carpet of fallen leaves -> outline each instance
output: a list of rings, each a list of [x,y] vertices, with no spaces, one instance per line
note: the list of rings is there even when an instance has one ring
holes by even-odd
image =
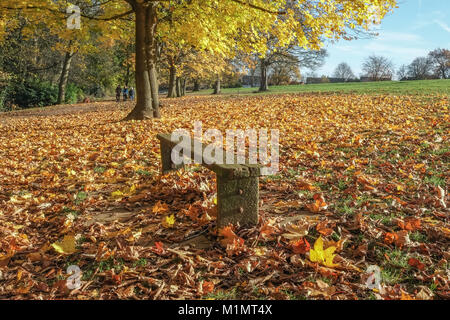
[[[402,299],[449,299],[449,169],[449,98],[444,96],[412,97],[349,95],[316,95],[310,94],[257,97],[188,97],[163,101],[162,119],[137,122],[120,122],[131,108],[131,104],[102,103],[53,107],[1,114],[0,121],[0,299]],[[202,120],[204,129],[272,128],[280,130],[280,173],[260,180],[260,223],[252,229],[233,226],[215,230],[215,174],[196,165],[164,176],[160,174],[159,144],[155,136],[179,128],[193,129],[194,120]],[[371,290],[366,287],[367,268],[372,265],[381,268],[381,286]],[[67,268],[72,265],[81,268],[81,288],[72,290],[67,287]]]

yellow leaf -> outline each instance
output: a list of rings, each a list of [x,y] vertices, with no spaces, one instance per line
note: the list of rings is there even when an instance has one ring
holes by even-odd
[[[266,254],[267,250],[267,249],[263,247],[261,248],[256,248],[254,249],[254,253],[258,256],[264,256]]]
[[[111,195],[112,198],[120,198],[124,196],[124,193],[122,191],[118,190],[111,193]]]
[[[163,226],[167,227],[168,228],[174,227],[173,226],[175,222],[175,216],[173,214],[170,216],[165,217],[164,221],[163,222]]]
[[[50,245],[59,253],[64,254],[71,254],[75,252],[76,252],[75,243],[75,237],[72,235],[66,235],[61,242],[56,242]]]
[[[111,169],[109,169],[106,171],[105,171],[104,175],[108,177],[112,177],[115,173],[115,169],[109,168]]]
[[[314,249],[310,249],[310,261],[313,262],[317,262],[325,266],[330,267],[334,267],[338,264],[334,264],[333,261],[335,255],[334,253],[337,247],[331,246],[325,250],[323,250],[323,240],[320,236],[316,241],[314,245]]]

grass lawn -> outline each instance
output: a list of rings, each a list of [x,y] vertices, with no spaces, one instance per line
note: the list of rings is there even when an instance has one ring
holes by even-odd
[[[296,85],[274,86],[269,87],[269,92],[258,93],[258,88],[226,88],[222,89],[222,94],[245,94],[247,95],[256,93],[261,94],[288,93],[301,93],[299,92],[312,93],[317,92],[322,93],[326,92],[368,94],[390,94],[399,95],[450,94],[450,80],[422,80],[418,81],[393,81],[381,82],[347,83],[323,84]],[[192,95],[203,94],[212,94],[212,88],[198,92],[193,92]]]

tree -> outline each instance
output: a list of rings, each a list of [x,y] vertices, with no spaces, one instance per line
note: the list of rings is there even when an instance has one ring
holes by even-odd
[[[293,67],[297,69],[301,67],[311,69],[315,69],[323,64],[325,59],[327,56],[327,52],[325,49],[315,50],[310,50],[299,47],[292,44],[287,47],[278,47],[274,44],[278,41],[275,38],[268,41],[269,44],[268,49],[264,56],[259,58],[259,65],[261,72],[260,74],[261,80],[259,91],[267,91],[268,87],[269,67],[275,66],[278,68],[282,68],[289,69]]]
[[[272,65],[272,69],[270,74],[269,79],[270,84],[275,85],[286,85],[292,82],[298,82],[301,78],[301,74],[299,66],[294,64],[282,64],[284,63],[278,64],[279,63]]]
[[[345,81],[348,81],[356,78],[352,71],[351,67],[346,63],[345,62],[341,62],[336,68],[333,74],[334,77],[342,79],[345,79]]]
[[[88,54],[96,51],[101,41],[109,41],[115,38],[115,33],[105,26],[105,21],[96,18],[104,12],[100,10],[100,5],[98,1],[69,0],[60,0],[56,1],[52,0],[8,1],[4,0],[0,5],[0,10],[5,16],[0,15],[0,27],[5,26],[11,27],[11,21],[16,15],[27,22],[23,29],[23,38],[36,39],[36,34],[43,33],[56,40],[53,44],[51,50],[58,52],[61,57],[61,64],[60,73],[58,77],[58,95],[57,102],[62,104],[65,100],[66,90],[73,59],[76,54]],[[79,5],[83,16],[91,18],[84,21],[83,28],[77,29],[69,29],[67,26],[67,9],[71,4]],[[5,29],[0,31],[0,35],[5,33]]]
[[[412,63],[407,67],[408,73],[408,77],[415,80],[423,80],[428,78],[432,75],[433,64],[431,59],[427,57],[419,57],[415,59],[414,59]]]
[[[159,115],[159,105],[154,101],[157,97],[155,86],[151,86],[157,76],[154,67],[157,63],[157,42],[162,26],[179,21],[176,34],[178,43],[188,44],[198,50],[208,50],[216,54],[226,55],[232,52],[230,48],[238,48],[248,53],[257,52],[264,56],[267,49],[266,34],[272,34],[276,37],[278,48],[293,45],[306,49],[319,50],[323,45],[323,37],[337,40],[347,37],[348,31],[358,26],[369,28],[373,22],[373,13],[375,9],[380,20],[396,6],[396,0],[326,0],[318,2],[314,0],[297,1],[279,0],[270,1],[262,0],[245,1],[241,0],[206,0],[202,1],[190,0],[167,1],[147,0],[116,0],[110,1],[82,0],[88,6],[97,8],[95,14],[85,13],[82,18],[98,22],[98,26],[104,31],[109,30],[113,33],[120,33],[121,29],[114,24],[133,15],[135,24],[136,53],[135,72],[137,97],[136,106],[126,119],[144,119]],[[67,15],[61,14],[60,7],[68,4],[68,1],[42,0],[3,0],[0,5],[0,9],[17,10],[26,15],[49,14],[56,14],[64,21]],[[0,23],[0,29],[5,24]],[[110,23],[116,27],[111,28]]]
[[[408,76],[408,67],[407,65],[403,65],[398,69],[397,74],[398,79],[402,81],[402,80],[406,80]]]
[[[391,79],[393,75],[393,69],[394,71],[393,63],[387,58],[380,56],[370,55],[364,62],[362,68],[363,72],[373,81],[378,81],[387,79]]]
[[[435,74],[439,77],[443,79],[447,79],[450,78],[450,50],[446,49],[439,49],[439,48],[435,50],[431,52],[430,52],[428,56],[431,61],[433,65]]]

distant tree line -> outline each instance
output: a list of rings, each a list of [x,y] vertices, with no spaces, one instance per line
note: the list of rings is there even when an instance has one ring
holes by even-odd
[[[394,64],[390,59],[382,56],[372,55],[366,58],[363,63],[362,68],[363,73],[359,80],[355,75],[350,66],[344,62],[340,63],[336,68],[333,74],[333,78],[322,76],[322,81],[315,81],[318,82],[333,82],[363,81],[380,81],[391,80],[396,72],[398,80],[416,80],[439,79],[450,79],[450,50],[438,48],[432,51],[426,57],[417,57],[408,65],[403,65],[395,72]]]
[[[410,65],[401,65],[397,72],[397,75],[400,80],[415,80],[438,79],[450,79],[450,50],[446,49],[442,49],[438,48],[438,49],[431,51],[427,56],[423,57],[418,57],[413,60]]]

